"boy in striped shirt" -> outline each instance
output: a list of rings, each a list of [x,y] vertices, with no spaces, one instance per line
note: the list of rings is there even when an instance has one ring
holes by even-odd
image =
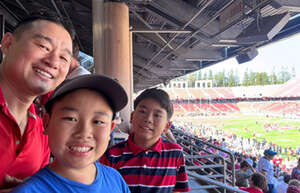
[[[163,90],[155,88],[151,88],[146,90],[139,95],[134,102],[134,110],[131,115],[132,132],[126,141],[120,143],[107,150],[105,154],[101,157],[101,162],[118,170],[121,174],[130,188],[131,192],[138,193],[161,193],[188,192],[190,189],[188,185],[188,181],[182,149],[178,144],[163,140],[161,134],[168,131],[172,124],[170,120],[173,114],[173,107],[168,94]]]

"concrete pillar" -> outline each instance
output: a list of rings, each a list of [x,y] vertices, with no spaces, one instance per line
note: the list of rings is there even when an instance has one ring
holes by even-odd
[[[105,54],[104,29],[105,25],[104,14],[104,0],[93,0],[92,2],[93,22],[93,53],[95,70],[97,74],[104,74],[103,64],[105,64],[106,63],[105,58]]]
[[[102,39],[102,42],[94,42],[94,61],[95,65],[96,73],[101,73],[117,79],[123,86],[127,92],[129,99],[129,103],[120,113],[121,117],[123,121],[119,128],[123,131],[128,132],[130,124],[130,116],[132,109],[133,79],[132,54],[131,35],[129,31],[129,9],[125,3],[117,2],[106,2],[102,4],[104,9],[104,18],[102,18],[104,22],[98,26],[104,30],[98,33],[99,36],[102,32],[104,36],[102,38],[96,37],[94,33],[94,38],[99,40]],[[94,19],[94,28],[97,28],[97,24]],[[96,13],[99,10],[95,10]],[[103,48],[99,48],[100,45]],[[103,58],[98,58],[101,56]]]

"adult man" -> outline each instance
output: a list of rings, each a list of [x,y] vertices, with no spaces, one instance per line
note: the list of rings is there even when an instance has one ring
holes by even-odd
[[[0,68],[0,164],[0,188],[9,188],[8,180],[16,181],[16,179],[23,179],[32,175],[49,162],[49,155],[48,140],[43,134],[43,128],[42,121],[35,113],[33,103],[34,99],[38,96],[46,93],[56,88],[65,78],[68,72],[72,56],[72,42],[73,38],[72,31],[67,29],[61,20],[57,17],[48,13],[34,14],[19,23],[13,33],[6,33],[1,41],[2,46],[1,48],[4,58]]]
[[[271,161],[275,158],[273,157],[278,153],[271,150],[272,149],[268,149],[264,151],[264,156],[260,158],[259,162],[258,163],[257,170],[266,176],[267,180],[268,188],[269,189],[268,193],[276,193],[276,190],[275,185],[276,181],[274,175],[274,169],[272,163],[271,165]]]

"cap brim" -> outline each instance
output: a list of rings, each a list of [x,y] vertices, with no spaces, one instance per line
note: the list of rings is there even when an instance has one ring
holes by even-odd
[[[271,150],[265,150],[265,154],[267,154],[271,156],[273,156],[277,154],[278,153]]]
[[[112,106],[114,112],[118,112],[126,106],[128,101],[128,97],[126,92],[124,88],[115,80],[109,77],[102,75],[94,74],[91,74],[87,75],[83,75],[76,77],[72,79],[66,80],[59,86],[57,87],[50,97],[48,101],[45,106],[46,110],[48,110],[47,107],[50,104],[58,97],[62,95],[78,89],[90,89],[100,93],[105,97]]]

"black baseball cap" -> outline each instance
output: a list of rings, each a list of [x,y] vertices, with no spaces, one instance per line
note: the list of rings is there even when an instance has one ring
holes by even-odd
[[[118,81],[106,76],[97,74],[89,74],[87,75],[83,75],[70,79],[66,80],[57,87],[51,95],[45,106],[46,112],[50,112],[52,106],[55,101],[65,95],[75,90],[80,89],[90,89],[100,93],[105,97],[112,109],[114,114],[122,109],[127,105],[128,101],[128,97],[126,92],[124,88],[120,85]],[[84,96],[83,99],[84,101]]]

